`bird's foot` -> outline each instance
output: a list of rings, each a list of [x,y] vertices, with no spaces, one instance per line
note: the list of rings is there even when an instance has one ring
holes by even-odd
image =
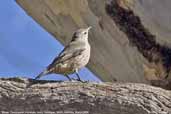
[[[75,79],[78,81],[84,83],[88,83],[90,81],[86,81],[79,79]]]
[[[80,79],[71,78],[71,80],[69,81],[73,82],[80,81],[78,82],[86,83],[88,81],[84,81]]]

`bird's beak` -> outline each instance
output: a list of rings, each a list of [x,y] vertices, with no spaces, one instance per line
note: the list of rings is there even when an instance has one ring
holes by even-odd
[[[93,27],[90,26],[86,29],[89,30]]]

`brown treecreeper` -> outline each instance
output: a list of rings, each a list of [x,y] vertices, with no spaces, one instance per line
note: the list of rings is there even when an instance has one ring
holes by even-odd
[[[69,76],[69,74],[76,73],[77,76],[79,81],[82,81],[78,73],[79,69],[80,69],[85,66],[86,66],[90,58],[90,49],[91,51],[90,45],[88,41],[88,35],[89,29],[92,27],[87,27],[89,28],[80,29],[75,32],[74,33],[71,41],[63,50],[53,61],[46,69],[37,76],[36,77],[35,79],[39,79],[41,77],[45,75],[54,73],[57,74],[62,74],[67,77],[70,81],[72,80]]]

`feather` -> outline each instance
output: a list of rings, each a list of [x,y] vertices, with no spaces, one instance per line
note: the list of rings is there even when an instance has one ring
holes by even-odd
[[[38,75],[36,76],[35,80],[38,79],[43,76],[49,73],[50,72],[46,69]]]

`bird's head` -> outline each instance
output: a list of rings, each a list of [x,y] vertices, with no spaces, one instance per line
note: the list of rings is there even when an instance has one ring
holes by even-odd
[[[88,34],[89,30],[93,27],[89,26],[91,27],[85,28],[80,29],[75,32],[74,33],[72,39],[72,41],[88,41]]]

